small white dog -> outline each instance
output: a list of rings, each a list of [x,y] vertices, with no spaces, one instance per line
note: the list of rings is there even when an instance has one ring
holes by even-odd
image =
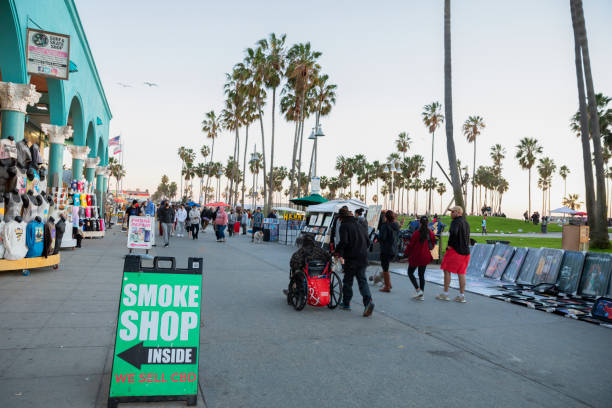
[[[253,240],[254,240],[254,243],[262,243],[263,241],[263,235],[264,235],[262,231],[259,231],[255,232]]]

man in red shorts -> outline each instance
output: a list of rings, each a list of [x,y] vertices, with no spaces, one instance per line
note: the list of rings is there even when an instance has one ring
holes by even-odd
[[[439,300],[449,301],[448,291],[451,279],[451,273],[457,274],[460,288],[460,294],[454,300],[461,303],[466,303],[464,292],[466,280],[465,275],[470,257],[470,251],[469,247],[470,241],[470,227],[463,214],[463,210],[461,206],[456,206],[451,209],[451,216],[452,220],[449,231],[449,237],[446,252],[441,267],[444,272],[444,292],[436,297]]]

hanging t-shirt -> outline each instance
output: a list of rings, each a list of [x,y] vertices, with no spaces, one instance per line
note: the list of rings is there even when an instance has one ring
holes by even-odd
[[[40,257],[43,253],[44,247],[44,224],[35,220],[31,220],[27,225],[26,232],[26,246],[29,248],[26,254],[26,258]]]
[[[80,198],[81,206],[83,207],[87,207],[87,195],[85,193],[81,193]]]
[[[79,211],[79,207],[75,205],[75,206],[72,207],[72,223],[73,227],[78,227],[79,225],[79,218],[80,220]]]
[[[24,258],[27,252],[26,239],[26,222],[18,222],[14,220],[11,220],[6,223],[2,232],[2,239],[4,244],[5,250],[4,258],[8,260],[18,260]]]
[[[38,210],[38,214],[45,223],[47,219],[48,219],[50,206],[48,201],[44,198],[41,195],[42,202],[41,206],[39,206]]]
[[[55,225],[51,221],[47,221],[44,225],[44,255],[45,257],[53,255],[55,249],[56,235],[56,229]]]
[[[39,216],[39,207],[36,197],[28,194],[26,196],[29,202],[28,206],[23,210],[23,220],[27,223],[28,223],[34,219],[38,214]]]
[[[77,207],[79,207],[81,204],[80,198],[80,194],[76,193],[73,196],[73,205]]]
[[[2,234],[5,224],[5,222],[1,220],[0,221],[0,258],[3,258],[4,256],[5,250],[4,243],[2,238]]]

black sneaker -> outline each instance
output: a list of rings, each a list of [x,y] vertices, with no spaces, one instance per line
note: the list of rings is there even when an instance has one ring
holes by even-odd
[[[340,302],[339,305],[342,310],[350,311],[351,310],[351,306],[348,304],[343,303],[345,302]]]
[[[363,314],[364,317],[366,317],[370,316],[373,312],[375,304],[371,301],[365,306],[365,308]]]

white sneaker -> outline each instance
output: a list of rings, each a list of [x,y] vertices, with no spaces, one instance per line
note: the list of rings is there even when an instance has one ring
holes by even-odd
[[[454,300],[455,302],[462,303],[466,303],[465,297],[463,296],[456,296]]]
[[[445,295],[441,293],[437,297],[436,295],[436,299],[445,301],[449,301],[450,299],[448,295]]]
[[[424,293],[419,291],[414,297],[413,295],[413,299],[416,300],[424,300]]]

